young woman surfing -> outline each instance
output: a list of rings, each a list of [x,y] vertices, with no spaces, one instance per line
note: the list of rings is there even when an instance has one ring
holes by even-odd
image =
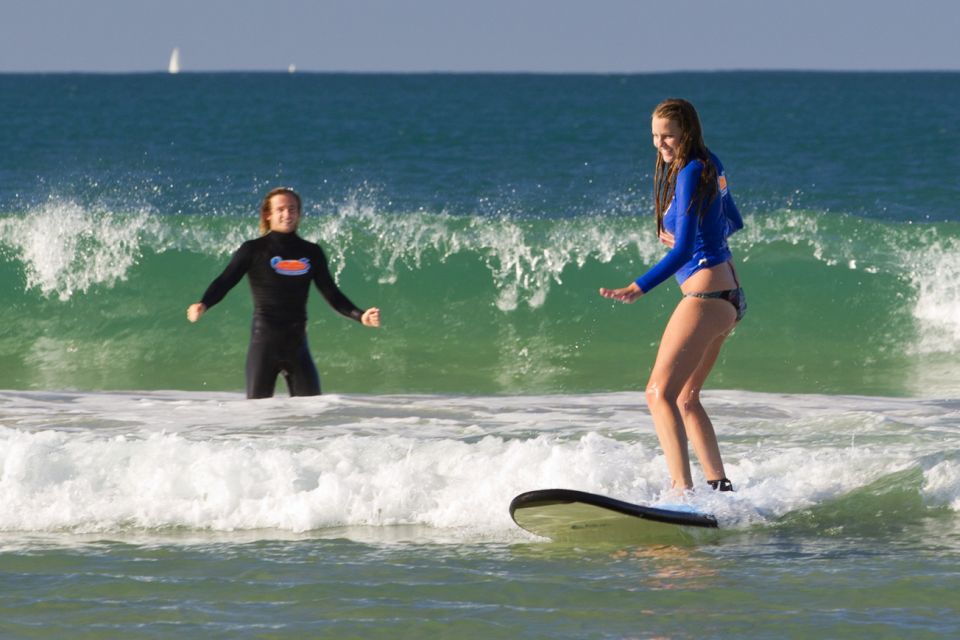
[[[658,237],[671,249],[654,267],[628,286],[616,289],[600,288],[600,295],[630,304],[674,274],[683,295],[666,326],[646,389],[646,398],[675,489],[685,490],[693,488],[687,441],[691,442],[711,488],[726,491],[732,490],[732,483],[727,479],[713,426],[700,401],[700,391],[714,365],[725,339],[746,312],[746,301],[735,270],[726,238],[744,225],[727,187],[723,166],[704,144],[699,117],[693,105],[682,99],[668,99],[657,106],[652,115],[652,135],[657,154],[654,184],[655,209]]]

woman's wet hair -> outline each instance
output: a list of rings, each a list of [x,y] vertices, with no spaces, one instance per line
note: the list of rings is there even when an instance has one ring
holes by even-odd
[[[712,201],[717,194],[717,172],[704,141],[700,118],[694,106],[688,101],[678,98],[670,98],[658,104],[652,113],[652,117],[666,119],[676,124],[681,132],[676,156],[671,163],[664,162],[661,155],[657,153],[656,167],[654,181],[654,198],[658,236],[662,230],[663,217],[668,209],[673,198],[677,177],[679,173],[690,160],[697,159],[704,163],[697,189],[691,200],[691,207],[702,212],[706,210],[706,204]]]

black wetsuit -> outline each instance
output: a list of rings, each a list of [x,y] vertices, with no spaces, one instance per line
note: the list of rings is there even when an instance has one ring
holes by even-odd
[[[255,307],[246,366],[246,389],[248,398],[264,398],[273,396],[277,374],[284,374],[291,397],[320,394],[319,376],[308,347],[306,332],[306,305],[311,282],[315,284],[329,304],[342,315],[359,321],[363,313],[337,287],[330,273],[325,255],[319,246],[292,233],[269,232],[266,236],[246,242],[239,248],[222,274],[213,281],[200,300],[208,309],[218,303],[247,274]]]

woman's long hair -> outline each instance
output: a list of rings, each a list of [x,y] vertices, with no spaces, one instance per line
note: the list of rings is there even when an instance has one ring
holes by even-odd
[[[693,105],[684,99],[671,98],[663,101],[654,109],[652,117],[667,119],[677,124],[681,132],[677,155],[671,163],[664,162],[659,152],[657,153],[654,183],[654,196],[658,236],[663,228],[663,218],[673,198],[678,174],[690,160],[697,159],[703,163],[699,183],[689,205],[702,216],[717,194],[717,170],[710,158],[710,154],[705,144],[699,117]]]
[[[261,235],[266,235],[270,230],[269,218],[271,213],[271,198],[277,195],[288,195],[294,198],[297,203],[298,212],[302,217],[302,203],[300,195],[290,187],[277,187],[268,192],[261,203],[259,229]]]

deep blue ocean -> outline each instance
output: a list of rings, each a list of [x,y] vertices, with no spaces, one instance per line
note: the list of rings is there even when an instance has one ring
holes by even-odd
[[[13,638],[224,637],[684,638],[689,637],[952,637],[960,633],[960,518],[960,73],[725,72],[639,75],[337,74],[0,74],[0,567],[0,636]],[[513,526],[506,509],[513,494],[560,486],[656,505],[669,483],[642,392],[662,330],[680,294],[672,280],[629,307],[601,299],[597,288],[624,286],[661,257],[652,211],[651,110],[665,97],[687,97],[700,111],[708,146],[721,158],[746,227],[730,239],[750,310],[726,345],[704,395],[737,493],[688,498],[720,519],[722,536],[694,546],[569,547],[534,539]],[[183,316],[244,240],[257,236],[257,209],[265,191],[284,184],[304,196],[303,236],[324,246],[339,286],[361,307],[380,306],[384,325],[375,332],[339,317],[313,292],[308,332],[326,396],[243,400],[243,372],[252,305],[245,282],[193,326]]]

